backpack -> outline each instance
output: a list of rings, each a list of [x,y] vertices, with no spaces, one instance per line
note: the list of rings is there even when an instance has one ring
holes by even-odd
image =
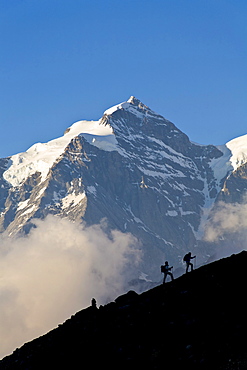
[[[190,260],[189,253],[188,253],[184,256],[183,260],[184,262],[188,262]]]
[[[165,265],[161,265],[161,273],[165,273],[166,272]]]

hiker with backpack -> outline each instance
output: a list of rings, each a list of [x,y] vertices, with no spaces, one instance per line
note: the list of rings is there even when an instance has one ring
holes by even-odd
[[[165,281],[168,274],[170,276],[172,281],[174,280],[174,278],[172,272],[169,271],[174,267],[172,266],[170,267],[168,263],[168,261],[166,261],[164,266],[163,264],[161,267],[161,273],[165,273],[164,274],[163,284],[165,284]]]
[[[188,273],[189,267],[191,267],[191,271],[193,271],[193,264],[191,263],[191,259],[193,259],[197,257],[195,256],[192,257],[191,252],[188,253],[184,256],[183,261],[186,262],[186,273]]]

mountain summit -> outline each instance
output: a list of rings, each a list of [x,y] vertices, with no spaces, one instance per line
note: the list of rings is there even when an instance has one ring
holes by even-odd
[[[138,274],[156,282],[160,278],[157,268],[161,260],[168,259],[171,264],[179,265],[184,253],[190,250],[198,256],[198,262],[203,262],[214,252],[213,247],[201,242],[203,226],[209,211],[223,188],[226,177],[233,171],[231,146],[216,147],[212,145],[204,146],[194,143],[172,123],[153,111],[136,98],[132,96],[129,100],[106,110],[98,121],[78,121],[67,129],[62,137],[43,143],[35,144],[25,152],[0,160],[0,232],[12,236],[29,232],[34,218],[42,219],[51,214],[92,225],[100,222],[103,217],[107,219],[109,229],[115,229],[132,234],[139,240],[143,254],[142,262]]]

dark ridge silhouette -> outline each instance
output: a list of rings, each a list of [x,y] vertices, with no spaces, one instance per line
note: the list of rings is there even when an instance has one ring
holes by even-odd
[[[173,281],[154,288],[139,295],[132,290],[119,297],[113,302],[98,308],[93,305],[77,313],[64,323],[47,334],[24,345],[9,356],[0,361],[0,369],[36,370],[41,369],[80,369],[87,368],[98,369],[102,368],[111,369],[191,369],[202,370],[215,369],[219,370],[236,369],[247,369],[246,335],[247,331],[246,269],[247,263],[247,251],[239,254],[208,264]]]

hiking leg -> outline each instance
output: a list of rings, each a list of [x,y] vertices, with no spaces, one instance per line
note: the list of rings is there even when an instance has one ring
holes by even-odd
[[[172,274],[169,272],[166,274],[169,275],[172,281]]]

